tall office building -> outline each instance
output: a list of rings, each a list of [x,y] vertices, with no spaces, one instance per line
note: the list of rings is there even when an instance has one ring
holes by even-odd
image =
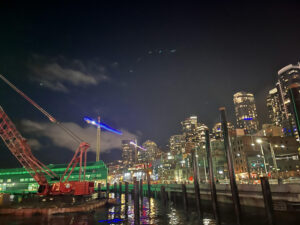
[[[158,147],[156,143],[150,140],[145,141],[142,145],[142,147],[146,150],[141,150],[139,151],[144,151],[146,154],[145,153],[146,159],[147,162],[151,162],[155,160],[157,156],[158,151]]]
[[[197,131],[196,133],[197,125],[197,116],[191,116],[185,120],[182,123],[181,121],[183,133],[184,137],[187,142],[196,142],[197,138]]]
[[[122,140],[122,156],[123,164],[128,166],[133,165],[133,164],[135,160],[135,146],[129,143],[133,140]]]
[[[185,152],[184,145],[185,147],[185,139],[183,135],[174,135],[170,137],[169,141],[170,151],[172,155],[177,155],[181,154]]]
[[[198,123],[196,128],[197,140],[200,143],[205,143],[206,140],[205,135],[205,130],[209,129],[208,128],[205,124],[201,123]]]
[[[221,123],[216,123],[212,129],[212,138],[216,140],[221,139],[223,138],[222,125]],[[233,132],[234,132],[235,128],[233,124],[231,122],[227,122],[227,124],[228,130],[230,134]]]
[[[291,65],[286,66],[278,71],[278,86],[277,88],[279,93],[282,110],[283,115],[284,113],[284,118],[282,126],[283,126],[285,135],[287,136],[291,135],[298,136],[296,131],[295,122],[292,114],[291,103],[288,92],[288,88],[291,84],[296,83],[300,83],[300,63],[296,64],[298,65],[294,65],[290,64]]]
[[[281,126],[282,128],[284,117],[284,116],[281,104],[279,92],[278,92],[277,88],[274,88],[270,90],[269,93],[267,97],[267,101],[268,115],[269,119],[274,126]]]
[[[253,134],[257,132],[259,127],[259,123],[257,117],[256,105],[255,104],[254,95],[251,93],[245,92],[241,91],[243,92],[238,92],[234,94],[233,99],[235,107],[235,111],[237,124],[237,128],[240,128],[245,130],[245,134]]]
[[[191,116],[188,118],[182,122],[181,121],[183,131],[183,135],[186,141],[186,142],[201,143],[205,143],[205,130],[209,128],[204,124],[199,122],[198,121],[197,116]]]

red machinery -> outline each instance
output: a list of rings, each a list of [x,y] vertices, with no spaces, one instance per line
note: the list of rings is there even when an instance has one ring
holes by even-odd
[[[38,195],[62,195],[66,194],[81,195],[88,195],[94,192],[94,182],[85,181],[87,150],[89,148],[89,144],[83,141],[72,132],[64,126],[32,100],[0,74],[0,78],[21,95],[45,115],[46,115],[51,122],[56,124],[66,131],[73,139],[80,143],[72,159],[61,178],[60,178],[44,164],[34,157],[29,146],[26,141],[18,131],[12,122],[0,106],[0,135],[7,147],[18,160],[21,164],[36,181],[40,185],[38,191]],[[79,177],[79,181],[67,181],[78,163],[80,164]],[[47,174],[53,180],[60,180],[58,182],[51,184],[47,181],[45,174]]]

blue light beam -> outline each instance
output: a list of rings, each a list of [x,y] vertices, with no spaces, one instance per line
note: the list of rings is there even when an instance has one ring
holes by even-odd
[[[99,123],[92,119],[88,117],[84,117],[84,121],[88,123],[89,124],[96,125],[94,126],[99,126],[104,129],[116,134],[121,135],[122,135],[122,132],[112,128],[109,126],[103,123]]]

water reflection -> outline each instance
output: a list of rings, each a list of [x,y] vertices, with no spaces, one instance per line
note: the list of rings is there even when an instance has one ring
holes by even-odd
[[[121,196],[112,194],[111,193],[110,198],[117,198],[117,204],[98,209],[94,211],[82,213],[76,213],[62,214],[47,216],[42,216],[38,215],[29,217],[23,217],[1,216],[0,224],[11,225],[88,225],[115,224],[134,225],[134,203],[132,197],[129,195],[127,200],[123,193]],[[190,209],[188,213],[179,205],[174,204],[170,202],[163,206],[158,199],[144,197],[140,203],[140,224],[167,225],[192,225],[199,224],[198,217],[196,211]],[[211,219],[212,215],[205,215],[205,218],[203,222],[204,225],[214,225],[215,223],[213,219]]]

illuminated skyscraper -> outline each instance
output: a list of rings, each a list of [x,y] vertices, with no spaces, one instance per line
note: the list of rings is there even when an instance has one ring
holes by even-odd
[[[246,134],[253,134],[257,132],[259,127],[259,123],[257,117],[256,105],[255,104],[254,96],[252,93],[244,92],[238,92],[233,96],[234,98],[233,99],[235,107],[235,111],[237,124],[237,128],[241,128],[244,129]]]
[[[128,165],[129,166],[133,164],[135,159],[135,146],[129,143],[133,140],[122,140],[122,157],[123,163],[124,165]]]
[[[181,121],[183,133],[184,137],[185,138],[187,142],[196,142],[197,138],[197,116],[191,116],[185,120],[182,123]]]
[[[217,140],[222,138],[222,128],[221,123],[216,123],[212,129],[212,138]],[[229,133],[235,132],[234,131],[235,129],[233,124],[230,122],[228,122],[227,125]]]
[[[281,102],[282,112],[284,114],[284,118],[282,126],[284,127],[284,131],[285,135],[290,136],[288,135],[293,135],[297,136],[296,131],[295,124],[290,103],[291,103],[288,93],[288,86],[294,83],[300,83],[300,63],[296,64],[298,65],[293,65],[291,64],[285,67],[278,71],[278,89],[280,101]]]
[[[178,155],[184,153],[185,139],[183,135],[174,135],[170,137],[169,142],[170,147],[170,151],[172,154],[173,155]]]
[[[205,143],[205,130],[209,129],[208,128],[205,124],[201,123],[198,123],[196,129],[197,137],[197,141],[200,143]]]
[[[146,160],[145,158],[144,161],[149,162],[151,162],[155,160],[158,152],[158,148],[156,143],[150,140],[148,140],[144,142],[142,146],[142,147],[147,150],[141,150],[139,151],[144,151],[145,153]]]
[[[198,123],[197,118],[197,116],[191,116],[185,120],[182,123],[181,121],[183,131],[183,135],[186,141],[187,142],[200,143],[205,142],[205,130],[209,128],[204,124],[202,123]]]
[[[274,88],[270,90],[268,95],[267,97],[267,101],[268,115],[269,119],[275,127],[276,126],[281,126],[282,128],[282,124],[284,117],[284,116],[281,104],[279,92],[278,92],[277,88]]]

